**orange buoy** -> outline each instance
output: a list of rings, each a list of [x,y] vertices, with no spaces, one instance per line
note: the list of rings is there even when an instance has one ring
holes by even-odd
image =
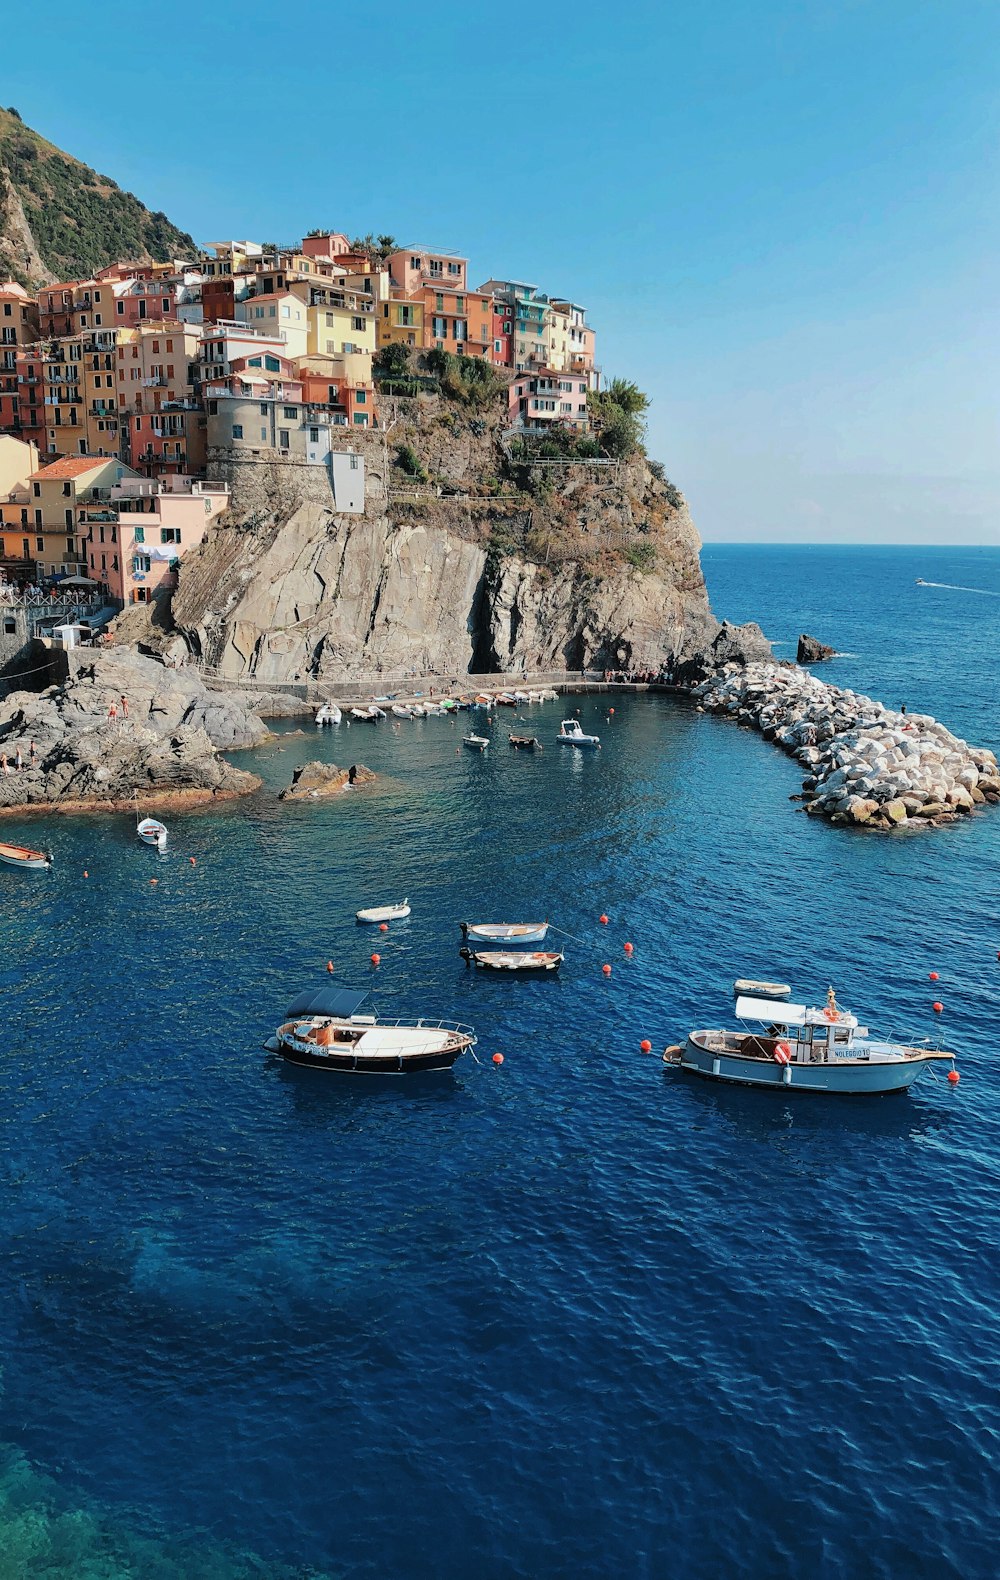
[[[605,976],[609,976],[613,973],[610,964],[605,963],[602,967],[602,971]]]
[[[959,1072],[953,1068],[952,1070],[948,1072],[947,1078],[950,1084],[958,1084],[960,1077]]]
[[[194,866],[197,864],[195,859],[192,855],[189,859],[191,865]]]
[[[609,716],[613,716],[615,712],[614,706],[609,709]]]
[[[626,942],[624,945],[624,952],[628,955],[632,955],[634,952],[634,945],[630,942]]]
[[[83,872],[83,877],[85,878],[89,878],[89,873],[86,869]]]
[[[602,913],[599,918],[599,922],[603,925],[608,925],[609,919],[607,915]],[[998,953],[998,958],[1000,958],[1000,953]]]
[[[380,963],[380,955],[377,953],[373,953],[370,958],[371,958],[371,962],[374,966],[378,966]]]
[[[939,1001],[934,1001],[932,1006],[933,1010],[937,1013],[942,1013],[944,1005]]]
[[[643,1039],[640,1043],[640,1049],[642,1053],[647,1054],[651,1052],[652,1048],[652,1042],[648,1039]]]
[[[158,884],[158,880],[155,878],[151,878],[149,881],[151,886],[154,886]]]
[[[334,970],[334,966],[332,960],[328,960],[326,967],[328,973],[332,974]]]
[[[383,933],[388,933],[388,924],[383,922],[384,923],[379,924],[379,931]]]
[[[935,971],[931,971],[929,974],[929,981],[939,981],[939,974]]]
[[[504,1060],[504,1056],[499,1052],[495,1052],[492,1056],[492,1061],[495,1066],[499,1066],[503,1064]]]

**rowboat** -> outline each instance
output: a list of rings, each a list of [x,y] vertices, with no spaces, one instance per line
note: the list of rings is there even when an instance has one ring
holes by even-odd
[[[832,988],[822,1009],[762,998],[740,997],[734,1007],[737,1020],[765,1025],[764,1031],[719,1029],[690,1031],[685,1043],[665,1049],[663,1062],[694,1074],[731,1084],[833,1094],[883,1094],[908,1088],[927,1067],[942,1060],[954,1066],[955,1054],[878,1040],[852,1014],[839,1008]]]
[[[487,749],[490,739],[473,734],[463,737],[463,744],[472,749],[481,751]]]
[[[379,707],[372,706],[367,708],[353,707],[350,711],[350,718],[357,722],[367,722],[376,723],[381,718],[385,717],[384,713]]]
[[[517,698],[513,693],[505,692],[501,692],[496,696],[495,701],[500,705],[513,707],[517,705]]]
[[[391,711],[394,716],[401,719],[411,719],[414,715],[414,710],[409,706],[398,704],[392,704]]]
[[[441,1019],[395,1020],[381,1023],[375,1014],[357,1014],[370,990],[328,987],[318,991],[310,990],[298,996],[285,1012],[285,1020],[264,1044],[265,1049],[297,1065],[335,1073],[392,1076],[451,1068],[460,1054],[477,1043],[473,1027]]]
[[[541,742],[534,736],[519,736],[511,733],[508,738],[511,745],[517,749],[533,749],[542,750]]]
[[[542,972],[548,973],[557,971],[564,959],[563,954],[558,952],[486,951],[478,952],[465,947],[460,950],[461,956],[470,964],[474,964],[477,968],[523,974]]]
[[[380,923],[407,918],[411,913],[411,908],[406,898],[401,903],[379,906],[360,910],[356,912],[356,921],[363,923]]]
[[[141,841],[162,851],[166,848],[167,838],[167,830],[163,823],[153,818],[145,818],[137,823],[137,834]]]
[[[737,979],[734,983],[734,994],[737,998],[744,996],[780,1000],[790,999],[792,988],[787,984],[748,979]]]
[[[585,734],[579,722],[575,718],[562,721],[556,738],[560,743],[573,745],[579,747],[600,747],[600,738],[595,735]]]
[[[460,926],[467,941],[477,944],[507,944],[517,946],[544,942],[549,925],[547,922],[527,924],[470,924],[463,921]]]
[[[14,867],[37,870],[50,868],[52,864],[52,854],[40,852],[27,847],[22,847],[7,843],[0,842],[0,862]]]

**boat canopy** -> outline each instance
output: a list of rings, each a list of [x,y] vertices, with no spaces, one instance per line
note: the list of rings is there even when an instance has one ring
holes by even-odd
[[[328,986],[320,989],[311,989],[299,994],[286,1009],[286,1018],[290,1019],[302,1015],[325,1016],[340,1019],[349,1019],[369,996],[370,989],[348,988]]]
[[[842,1028],[853,1029],[859,1025],[855,1016],[842,1010],[833,1021],[823,1010],[776,1000],[739,996],[736,1003],[735,1012],[738,1019],[794,1026],[836,1025]]]

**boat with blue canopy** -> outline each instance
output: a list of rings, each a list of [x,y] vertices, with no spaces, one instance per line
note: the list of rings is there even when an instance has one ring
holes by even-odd
[[[338,1073],[389,1076],[450,1069],[462,1052],[476,1044],[474,1028],[452,1021],[429,1019],[380,1021],[376,1015],[359,1013],[371,990],[328,985],[300,993],[286,1009],[284,1021],[264,1044],[265,1048],[296,1065]]]
[[[666,1048],[663,1062],[694,1074],[729,1083],[797,1091],[851,1094],[882,1094],[907,1089],[922,1072],[939,1061],[954,1066],[954,1053],[879,1040],[851,1013],[838,1007],[833,988],[829,990],[825,1008],[817,1009],[776,999],[738,997],[735,1008],[736,1019],[749,1024],[744,1030],[717,1029],[692,1031],[684,1044]]]

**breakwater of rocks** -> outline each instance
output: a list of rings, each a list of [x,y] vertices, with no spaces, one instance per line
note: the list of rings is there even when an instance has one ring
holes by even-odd
[[[970,746],[929,715],[898,712],[864,695],[828,684],[800,667],[755,662],[741,669],[731,666],[692,689],[692,695],[704,710],[722,713],[756,729],[795,758],[806,768],[802,798],[807,812],[836,822],[883,830],[942,824],[974,811],[978,805],[1000,801],[1000,774],[994,752]]]

